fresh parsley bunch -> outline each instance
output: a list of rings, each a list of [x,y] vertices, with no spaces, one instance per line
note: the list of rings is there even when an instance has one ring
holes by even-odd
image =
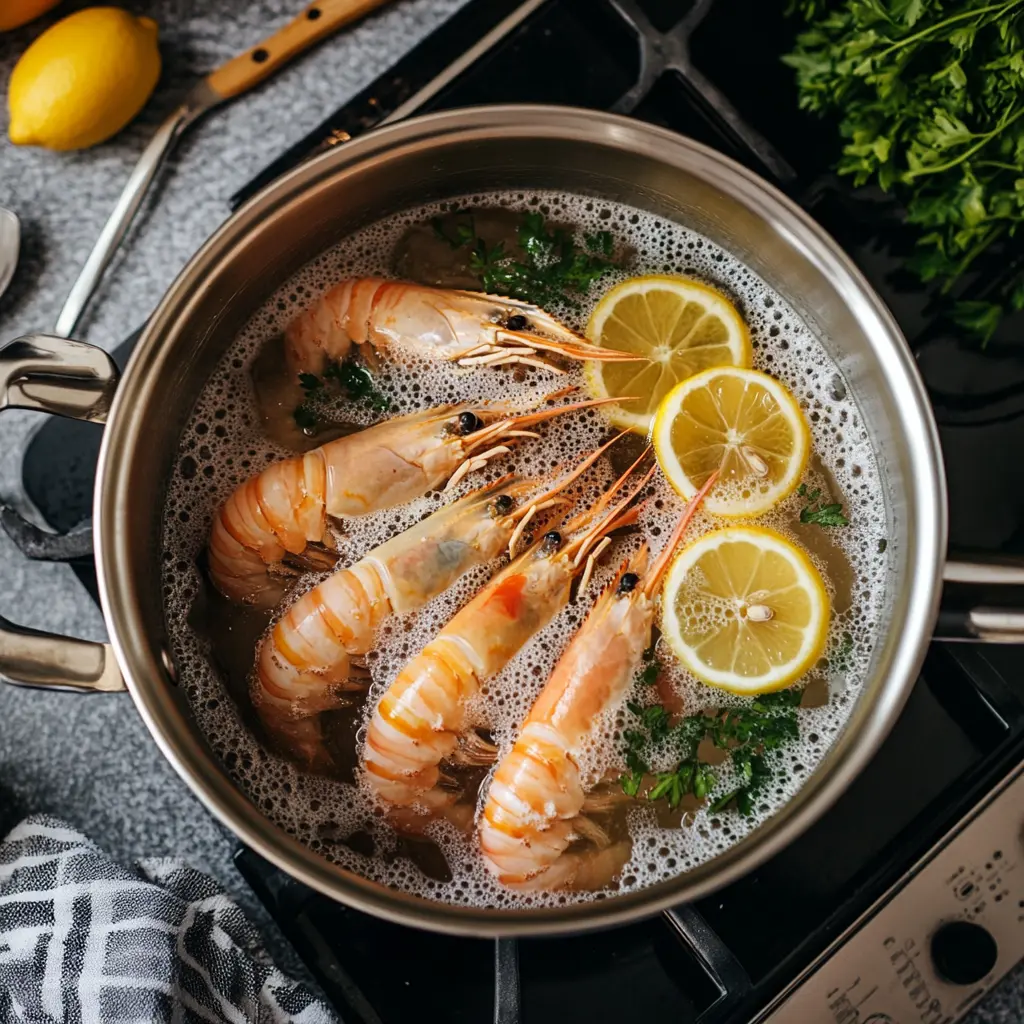
[[[873,181],[904,203],[908,222],[919,230],[912,267],[923,281],[937,281],[943,295],[951,295],[967,270],[976,270],[982,283],[981,298],[960,298],[951,307],[954,320],[986,343],[1007,311],[1024,309],[1024,7],[1024,0],[792,0],[791,7],[809,22],[785,62],[796,70],[801,107],[817,113],[838,112],[844,145],[837,172],[852,176],[857,186]],[[986,253],[995,256],[987,266],[979,258]]]

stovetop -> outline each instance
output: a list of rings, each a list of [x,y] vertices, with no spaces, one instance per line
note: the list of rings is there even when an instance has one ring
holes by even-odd
[[[977,811],[1024,759],[1024,650],[936,643],[892,735],[834,808],[788,849],[715,896],[650,921],[594,935],[513,943],[426,936],[338,906],[284,876],[249,851],[240,850],[237,862],[347,1021],[480,1020],[490,1016],[498,978],[499,1020],[538,1023],[571,1015],[594,1022],[632,1019],[742,1023],[754,1019],[797,979],[965,817]],[[911,247],[893,202],[873,189],[855,189],[828,170],[837,150],[835,125],[799,114],[791,74],[778,62],[796,31],[777,5],[756,0],[526,0],[473,0],[445,25],[231,199],[234,206],[299,161],[397,116],[480,103],[535,101],[612,109],[680,131],[725,152],[782,188],[808,210],[851,254],[899,320],[931,395],[940,431],[950,490],[951,549],[1011,555],[1024,553],[1024,476],[1017,467],[1024,435],[1024,316],[1008,319],[985,349],[959,335],[937,310],[936,297],[901,269]],[[35,436],[24,458],[24,491],[58,535],[32,530],[7,511],[1,521],[34,556],[66,559],[95,594],[87,521],[99,431],[79,423],[51,421]],[[913,1018],[869,1016],[872,1006],[835,989],[809,1020],[953,1020],[1024,952],[1024,894],[1019,877],[994,904],[1010,865],[1024,860],[1018,836],[1015,850],[979,854],[977,890],[992,888],[987,905],[971,890],[962,900],[962,914],[979,921],[1015,903],[1017,946],[1002,944],[998,963],[960,989],[933,989]],[[920,949],[935,929],[940,899],[926,871],[916,881]],[[966,852],[960,871],[974,872]],[[116,355],[126,360],[133,338]]]

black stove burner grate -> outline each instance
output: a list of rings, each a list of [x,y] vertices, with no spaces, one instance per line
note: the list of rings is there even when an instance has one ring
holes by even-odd
[[[935,647],[895,729],[873,761],[828,814],[780,855],[711,898],[648,922],[577,938],[500,943],[431,936],[373,919],[318,896],[244,849],[237,863],[348,1021],[379,1024],[418,1018],[466,1021],[486,1019],[498,994],[497,1021],[536,1024],[575,1016],[595,1023],[635,1018],[739,1024],[752,1018],[1024,756],[1024,654],[1013,648]],[[725,152],[789,193],[839,240],[893,311],[915,353],[935,405],[949,480],[952,546],[992,553],[1024,552],[1024,476],[1015,465],[1024,435],[1024,317],[1009,318],[984,352],[958,337],[936,312],[935,297],[900,269],[910,247],[896,205],[875,190],[853,188],[828,170],[837,153],[835,126],[799,114],[791,75],[776,58],[790,47],[795,27],[781,15],[781,5],[751,0],[472,0],[433,35],[276,161],[231,200],[235,206],[297,163],[397,116],[481,103],[536,101],[618,110],[673,129]],[[99,433],[82,424],[53,421],[37,434],[25,455],[25,492],[55,530],[66,533],[88,518]],[[40,558],[85,554],[81,535],[56,539],[23,529],[8,511],[1,520]],[[89,558],[78,558],[74,568],[95,594],[95,574]],[[117,353],[124,361],[134,338]]]

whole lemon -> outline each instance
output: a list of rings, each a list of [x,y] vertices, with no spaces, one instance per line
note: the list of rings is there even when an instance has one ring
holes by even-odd
[[[7,31],[21,26],[28,23],[55,6],[61,0],[1,0],[0,5],[0,31]]]
[[[118,8],[100,7],[78,11],[49,28],[25,51],[12,72],[8,94],[10,121],[8,132],[12,142],[21,145],[36,145],[55,150],[81,149],[100,143],[120,131],[142,108],[158,81],[161,63],[157,43],[157,24],[150,19],[134,16]]]

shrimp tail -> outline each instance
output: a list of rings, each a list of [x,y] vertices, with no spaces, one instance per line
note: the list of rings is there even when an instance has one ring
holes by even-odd
[[[455,763],[461,765],[482,767],[492,765],[497,758],[498,750],[496,745],[487,740],[475,730],[469,730],[460,737],[458,746],[449,759]]]
[[[296,761],[306,769],[315,772],[329,771],[335,764],[324,744],[319,713],[324,710],[348,706],[355,698],[355,692],[364,693],[367,684],[355,681],[342,687],[333,687],[331,695],[313,703],[298,703],[282,701],[269,693],[261,684],[258,678],[254,678],[250,685],[251,696],[261,722],[273,748],[289,759]]]
[[[280,591],[267,576],[268,566],[278,563],[289,553],[300,556],[309,544],[322,541],[326,531],[325,499],[327,483],[326,464],[319,448],[305,454],[275,463],[237,488],[216,514],[208,546],[210,576],[217,589],[230,599],[252,604],[265,604]]]

